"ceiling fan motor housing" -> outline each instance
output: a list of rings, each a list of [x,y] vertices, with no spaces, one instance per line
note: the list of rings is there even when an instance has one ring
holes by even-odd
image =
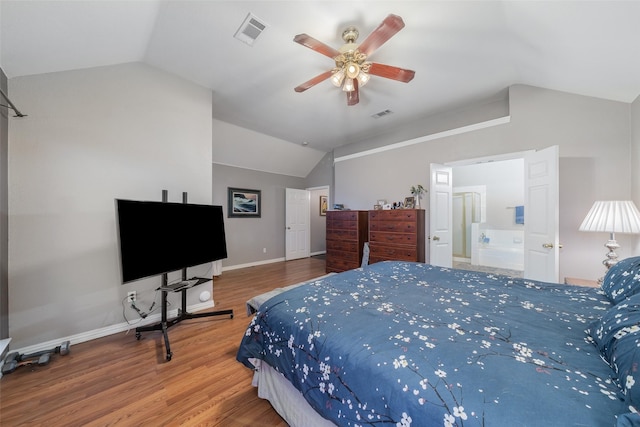
[[[346,44],[354,44],[357,39],[359,35],[359,31],[355,27],[351,26],[344,30],[342,34],[342,38]]]

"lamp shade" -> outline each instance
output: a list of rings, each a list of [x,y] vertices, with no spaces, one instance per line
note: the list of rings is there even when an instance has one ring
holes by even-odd
[[[600,232],[636,234],[640,233],[640,213],[635,205],[632,201],[596,201],[590,210],[579,228],[580,231]]]

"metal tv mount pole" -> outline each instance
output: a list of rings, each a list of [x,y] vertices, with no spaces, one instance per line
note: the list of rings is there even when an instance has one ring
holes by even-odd
[[[21,113],[15,106],[1,88],[0,93],[4,99],[5,99],[8,104],[8,105],[0,105],[1,106],[7,107],[13,110],[15,113],[14,117],[26,117],[27,115]]]
[[[141,340],[141,332],[152,331],[162,331],[166,350],[166,362],[171,361],[173,354],[170,347],[168,332],[169,328],[184,320],[197,318],[227,315],[233,320],[233,309],[216,311],[196,313],[191,313],[187,311],[187,289],[202,284],[211,280],[207,278],[193,278],[197,279],[194,283],[184,286],[187,280],[187,268],[182,268],[182,281],[176,283],[177,287],[173,288],[168,283],[168,273],[162,273],[162,286],[158,288],[161,292],[161,303],[162,309],[160,322],[154,325],[136,327],[136,339]],[[167,297],[169,292],[181,292],[181,308],[178,309],[178,316],[168,320],[168,304]],[[168,203],[168,190],[162,190],[162,202]],[[182,203],[187,204],[187,193],[183,191],[183,198]]]

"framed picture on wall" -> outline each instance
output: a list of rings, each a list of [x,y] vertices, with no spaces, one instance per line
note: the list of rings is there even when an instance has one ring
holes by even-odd
[[[320,216],[326,216],[326,214],[328,206],[328,196],[324,195],[320,195],[319,206],[319,212]]]
[[[228,217],[261,217],[261,190],[257,190],[234,188],[228,188]]]

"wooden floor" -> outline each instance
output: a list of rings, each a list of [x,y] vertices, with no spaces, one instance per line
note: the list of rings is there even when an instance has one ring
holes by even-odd
[[[117,334],[72,346],[68,355],[56,355],[48,366],[22,367],[0,379],[0,426],[160,426],[168,425],[209,426],[287,426],[266,400],[258,399],[256,389],[250,385],[252,371],[235,360],[238,345],[250,319],[246,314],[245,301],[251,297],[276,287],[289,285],[325,274],[325,263],[323,259],[308,258],[223,272],[214,282],[215,310],[233,309],[235,317],[193,319],[182,322],[169,330],[173,359],[166,363],[164,343],[160,332],[146,332],[138,342],[133,332]]]

